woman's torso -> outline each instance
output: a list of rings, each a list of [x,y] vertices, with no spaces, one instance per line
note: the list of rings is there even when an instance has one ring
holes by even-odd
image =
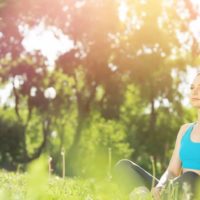
[[[186,129],[185,134],[187,133],[186,130],[187,132],[188,128],[190,128],[191,125],[191,131],[190,129],[189,138],[187,138],[191,141],[188,141],[192,143],[190,144],[198,145],[200,148],[200,130],[195,129],[194,127],[196,123],[197,122],[193,123],[192,123],[188,125],[187,130]],[[199,176],[200,174],[200,169],[196,169],[186,168],[183,167],[182,169],[182,173],[184,173],[188,171],[192,171],[198,174]]]

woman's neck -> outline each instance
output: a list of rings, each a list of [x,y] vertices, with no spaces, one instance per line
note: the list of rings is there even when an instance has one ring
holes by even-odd
[[[198,128],[200,128],[200,109],[198,109],[198,117],[196,122],[195,123]]]

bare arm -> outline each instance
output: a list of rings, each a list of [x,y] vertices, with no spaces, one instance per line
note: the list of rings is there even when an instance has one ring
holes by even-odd
[[[168,181],[169,180],[174,178],[180,175],[181,171],[181,163],[179,155],[180,142],[182,137],[186,130],[188,126],[188,124],[183,124],[179,130],[176,140],[175,147],[170,161],[166,171],[164,173],[161,177],[159,183],[155,186],[158,187],[163,187]]]
[[[163,175],[161,177],[156,187],[152,188],[151,192],[155,200],[161,200],[160,193],[162,190],[162,189],[170,179],[172,179],[180,175],[181,171],[181,163],[179,155],[180,142],[182,137],[186,130],[189,124],[183,124],[179,130],[176,140],[175,146],[171,159],[167,168]]]
[[[158,184],[157,183],[156,187],[162,187],[160,188],[164,187],[169,180],[174,178],[175,177],[173,173],[172,173],[167,169],[161,177]]]

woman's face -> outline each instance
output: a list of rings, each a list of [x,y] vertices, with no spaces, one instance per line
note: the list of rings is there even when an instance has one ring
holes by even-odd
[[[192,84],[191,85],[190,96],[190,100],[192,105],[197,108],[200,108],[200,75],[196,76]]]

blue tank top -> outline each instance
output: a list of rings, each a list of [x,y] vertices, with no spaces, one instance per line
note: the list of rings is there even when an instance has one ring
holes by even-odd
[[[182,162],[182,168],[184,168],[195,169],[200,170],[200,142],[193,142],[191,139],[191,133],[195,123],[192,123],[188,128],[185,133],[182,137],[181,141],[179,154],[181,162]]]

